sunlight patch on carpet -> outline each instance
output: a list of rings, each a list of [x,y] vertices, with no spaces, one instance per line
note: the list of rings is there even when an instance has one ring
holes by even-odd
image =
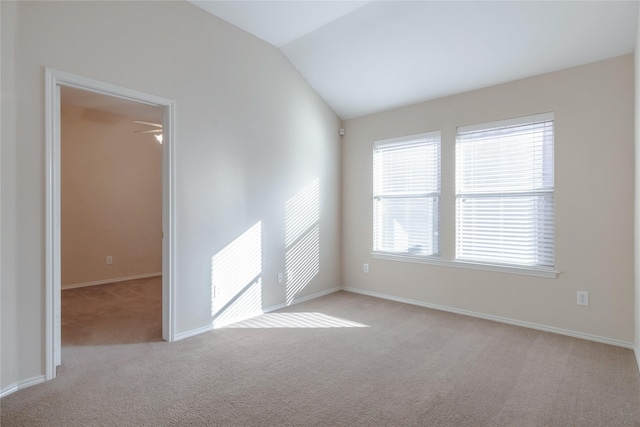
[[[269,313],[226,326],[226,328],[357,328],[368,327],[367,325],[315,312],[305,312],[301,313]]]

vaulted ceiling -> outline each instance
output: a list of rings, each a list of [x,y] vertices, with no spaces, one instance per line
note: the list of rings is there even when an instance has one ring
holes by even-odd
[[[634,52],[639,1],[276,1],[194,1],[193,4],[278,47],[309,83],[343,120],[436,98],[626,54]]]

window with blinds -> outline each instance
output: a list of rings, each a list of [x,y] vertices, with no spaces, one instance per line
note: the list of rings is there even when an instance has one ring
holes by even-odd
[[[416,256],[430,256],[439,254],[439,215],[440,193],[440,132],[429,133],[375,142],[373,160],[374,246],[374,252]]]
[[[554,267],[554,116],[550,113],[487,124],[458,128],[456,144],[456,259],[462,261],[502,264],[546,269]]]

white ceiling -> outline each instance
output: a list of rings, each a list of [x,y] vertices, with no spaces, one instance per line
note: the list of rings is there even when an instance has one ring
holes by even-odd
[[[196,5],[279,48],[309,83],[343,120],[436,98],[600,60],[634,52],[639,1],[316,1],[268,1],[191,1]]]
[[[191,3],[251,33],[278,48],[368,3],[368,1],[216,1],[203,1],[195,0]]]

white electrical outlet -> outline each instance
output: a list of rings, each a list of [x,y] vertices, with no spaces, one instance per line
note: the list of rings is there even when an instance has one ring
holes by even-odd
[[[106,259],[106,264],[110,265],[113,264],[113,257],[111,256],[107,256]]]
[[[283,273],[281,272],[279,272],[277,276],[277,281],[279,284],[283,283]]]
[[[589,292],[585,291],[578,291],[577,294],[577,304],[580,305],[588,306],[589,304]]]
[[[363,263],[363,272],[365,273],[369,273],[369,264],[365,263],[364,265]]]

